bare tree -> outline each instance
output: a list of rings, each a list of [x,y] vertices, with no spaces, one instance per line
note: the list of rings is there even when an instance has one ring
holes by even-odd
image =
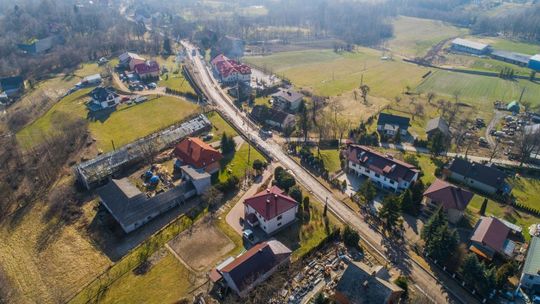
[[[424,106],[420,103],[416,104],[415,103],[413,114],[413,121],[415,118],[415,116],[423,116],[425,112]]]
[[[368,85],[364,84],[359,87],[360,91],[361,89],[361,94],[364,104],[366,104],[368,103],[367,98],[368,94],[370,91],[370,87]]]
[[[400,103],[402,99],[401,96],[395,96],[394,98],[395,102],[399,104]]]
[[[540,148],[540,129],[535,129],[537,130],[531,131],[523,130],[518,137],[516,143],[516,147],[520,162],[521,167],[530,157],[532,153]]]
[[[427,98],[428,104],[432,104],[431,103],[436,96],[437,95],[433,92],[428,92],[427,94]]]

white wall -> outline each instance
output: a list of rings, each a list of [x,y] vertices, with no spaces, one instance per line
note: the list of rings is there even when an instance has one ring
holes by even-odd
[[[245,205],[245,214],[253,213],[258,217],[259,223],[260,228],[264,230],[268,234],[270,234],[292,222],[295,221],[298,206],[291,208],[282,214],[280,219],[279,216],[268,221],[254,209],[250,205]]]
[[[520,283],[525,289],[529,289],[533,287],[535,285],[540,285],[540,275],[538,275],[522,273],[520,281]]]
[[[379,175],[375,172],[368,169],[358,164],[356,164],[349,160],[349,168],[355,172],[359,175],[364,176],[370,178],[373,182],[382,184],[384,188],[392,190],[398,192],[403,190],[401,189],[407,189],[410,187],[410,183],[406,181],[394,181],[388,178],[383,175]],[[418,176],[417,172],[412,180],[412,181],[416,181]]]

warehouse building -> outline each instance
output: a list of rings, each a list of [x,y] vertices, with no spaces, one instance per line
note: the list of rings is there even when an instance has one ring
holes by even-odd
[[[531,57],[528,63],[528,67],[536,71],[540,71],[540,54],[538,54],[536,55]]]
[[[506,62],[520,66],[524,67],[528,67],[527,66],[531,57],[530,55],[520,53],[504,51],[500,50],[495,50],[491,52],[491,57],[494,59]]]
[[[451,44],[451,48],[453,51],[466,53],[478,55],[485,55],[491,52],[491,48],[489,45],[460,38],[457,38],[453,40]]]

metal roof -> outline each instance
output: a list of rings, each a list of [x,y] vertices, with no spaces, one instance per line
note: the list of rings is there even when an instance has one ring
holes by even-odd
[[[498,57],[510,60],[519,62],[524,64],[528,63],[531,57],[531,55],[524,54],[515,52],[512,52],[500,50],[495,50],[491,52],[492,56]]]
[[[523,273],[528,274],[537,275],[540,270],[540,238],[538,237],[533,237],[530,243],[529,248],[523,269]]]
[[[479,50],[483,50],[490,46],[489,45],[464,39],[460,38],[457,38],[452,41],[452,44],[454,44],[462,46],[469,48]]]
[[[540,62],[540,54],[537,54],[533,56],[530,58],[530,61],[533,61]]]

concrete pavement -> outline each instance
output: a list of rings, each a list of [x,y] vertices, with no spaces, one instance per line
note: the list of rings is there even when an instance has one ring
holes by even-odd
[[[306,170],[291,159],[282,149],[281,145],[270,139],[266,141],[259,136],[259,128],[237,109],[228,96],[224,93],[203,62],[198,56],[191,56],[191,50],[195,48],[184,40],[183,45],[189,50],[188,54],[196,71],[195,76],[201,85],[201,89],[206,93],[209,100],[217,104],[218,108],[234,126],[251,141],[280,163],[284,167],[291,170],[297,180],[307,188],[311,190],[314,196],[321,202],[327,201],[329,207],[341,220],[355,228],[359,232],[363,239],[375,251],[389,263],[390,262],[384,253],[387,249],[382,235],[372,229],[363,219],[360,215],[355,213],[335,198],[330,190],[326,188]],[[449,297],[444,287],[439,284],[437,279],[408,256],[404,250],[400,255],[404,259],[395,261],[395,265],[406,272],[423,290],[435,303],[445,303],[450,302]],[[477,303],[475,299],[459,288],[451,291],[452,295],[450,299],[464,303]]]

